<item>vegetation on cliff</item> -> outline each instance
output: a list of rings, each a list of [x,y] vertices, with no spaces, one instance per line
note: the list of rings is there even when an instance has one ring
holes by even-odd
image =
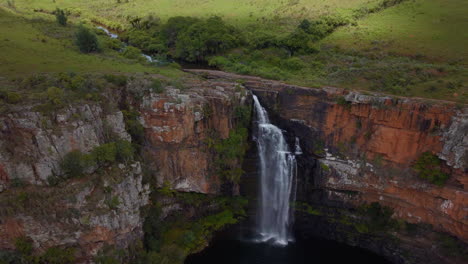
[[[449,175],[441,171],[442,162],[437,156],[430,152],[424,152],[415,162],[413,168],[417,173],[419,177],[428,181],[433,184],[440,186],[444,185],[444,183],[449,179]]]

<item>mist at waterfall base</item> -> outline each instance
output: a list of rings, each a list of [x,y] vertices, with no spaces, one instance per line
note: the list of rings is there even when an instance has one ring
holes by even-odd
[[[211,242],[209,247],[197,254],[187,257],[186,264],[267,264],[344,263],[355,261],[361,263],[388,263],[382,258],[368,251],[332,241],[316,238],[294,238],[292,233],[293,221],[293,213],[289,205],[295,200],[296,192],[296,174],[297,170],[296,155],[302,155],[299,141],[296,137],[294,150],[291,151],[281,129],[270,123],[267,111],[262,107],[257,97],[253,95],[254,102],[255,118],[253,126],[253,138],[256,143],[258,152],[258,172],[259,176],[258,201],[255,213],[255,226],[247,221],[218,234]]]

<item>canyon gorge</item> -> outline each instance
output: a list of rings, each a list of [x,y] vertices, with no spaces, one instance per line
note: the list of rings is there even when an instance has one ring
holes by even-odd
[[[149,217],[146,208],[158,205],[161,211],[157,216],[161,224],[177,213],[191,218],[218,210],[210,201],[221,195],[231,197],[240,195],[248,197],[251,204],[257,202],[251,177],[256,177],[257,149],[252,139],[253,95],[257,96],[259,101],[269,114],[270,122],[281,129],[289,149],[294,150],[298,141],[302,154],[295,157],[297,165],[296,201],[291,205],[295,212],[294,234],[301,237],[317,236],[367,249],[385,257],[394,263],[466,263],[466,248],[468,241],[468,106],[445,101],[389,96],[330,87],[316,88],[301,87],[259,78],[208,70],[186,70],[194,75],[184,82],[184,89],[168,85],[163,93],[146,91],[147,83],[137,78],[119,90],[105,95],[107,103],[95,103],[72,105],[51,114],[43,114],[31,105],[17,106],[8,113],[0,115],[0,249],[7,251],[17,248],[17,238],[26,237],[32,241],[34,251],[42,252],[51,247],[74,247],[80,263],[90,263],[108,245],[126,250],[145,238],[145,220]],[[140,145],[138,158],[104,166],[93,165],[85,168],[84,176],[61,181],[58,185],[51,184],[51,180],[65,174],[62,163],[69,152],[90,153],[99,146],[120,141],[131,141]],[[429,167],[449,177],[443,184],[435,184],[418,176],[414,165],[425,155],[431,155]],[[177,200],[173,192],[202,194],[206,202],[190,207]],[[242,149],[233,154],[228,151],[234,144]],[[197,252],[206,247],[206,243],[187,253]],[[171,195],[156,195],[161,189]]]

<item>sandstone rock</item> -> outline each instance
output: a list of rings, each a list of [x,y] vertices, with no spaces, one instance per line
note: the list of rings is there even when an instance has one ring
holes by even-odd
[[[104,132],[107,128],[120,138],[130,141],[130,135],[126,132],[122,114],[119,110],[111,114],[104,114],[99,105],[84,105],[71,107],[63,110],[52,119],[37,112],[31,112],[26,110],[5,116],[0,116],[0,182],[7,183],[7,179],[21,179],[32,184],[45,184],[48,177],[52,175],[61,175],[59,164],[63,156],[72,150],[80,150],[86,153],[105,141]]]

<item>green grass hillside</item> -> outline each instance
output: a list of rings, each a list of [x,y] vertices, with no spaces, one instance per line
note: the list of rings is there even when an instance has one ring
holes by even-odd
[[[413,96],[449,100],[464,103],[468,101],[467,71],[468,21],[465,15],[468,11],[468,2],[463,0],[243,0],[236,1],[218,0],[38,0],[0,0],[0,6],[10,12],[0,11],[0,30],[3,40],[0,39],[0,69],[3,76],[44,72],[68,71],[89,72],[156,72],[177,76],[177,70],[147,65],[113,49],[105,49],[100,54],[81,55],[73,41],[78,23],[84,23],[91,27],[98,24],[117,30],[127,43],[155,56],[205,64],[227,71],[258,76],[311,87],[332,86],[405,96]],[[69,26],[61,27],[56,24],[53,13],[57,7],[63,9],[69,14]],[[170,20],[178,15],[199,18],[195,19]],[[133,24],[134,18],[139,18],[148,24]],[[108,41],[105,36],[99,36],[104,44]],[[223,20],[209,19],[216,15]]]
[[[256,24],[260,22],[273,21],[286,25],[295,24],[298,19],[319,17],[328,14],[351,14],[352,10],[364,6],[371,6],[380,0],[329,0],[325,1],[319,0],[238,0],[234,1],[228,0],[131,0],[96,0],[83,0],[79,1],[73,0],[15,0],[13,6],[24,12],[30,12],[34,10],[53,11],[57,7],[69,9],[76,15],[97,20],[104,19],[120,23],[125,26],[127,16],[146,16],[152,14],[157,16],[164,20],[174,16],[186,16],[205,17],[215,15],[220,16],[227,21],[239,25]],[[6,6],[8,1],[3,0]]]
[[[168,73],[174,70],[168,70],[145,66],[139,63],[122,58],[118,53],[107,50],[100,54],[82,54],[74,44],[73,40],[76,28],[72,26],[65,27],[61,27],[52,21],[41,18],[31,19],[27,19],[3,10],[0,7],[0,76],[6,77],[10,76],[25,75],[37,73],[60,72],[135,72]]]
[[[357,21],[356,25],[352,25],[340,28],[323,41],[323,43],[337,45],[344,49],[351,49],[366,50],[377,48],[403,55],[425,57],[429,60],[444,61],[452,63],[461,63],[466,64],[468,60],[468,21],[467,17],[468,7],[468,1],[460,0],[415,0],[405,2],[397,6],[382,11]]]

